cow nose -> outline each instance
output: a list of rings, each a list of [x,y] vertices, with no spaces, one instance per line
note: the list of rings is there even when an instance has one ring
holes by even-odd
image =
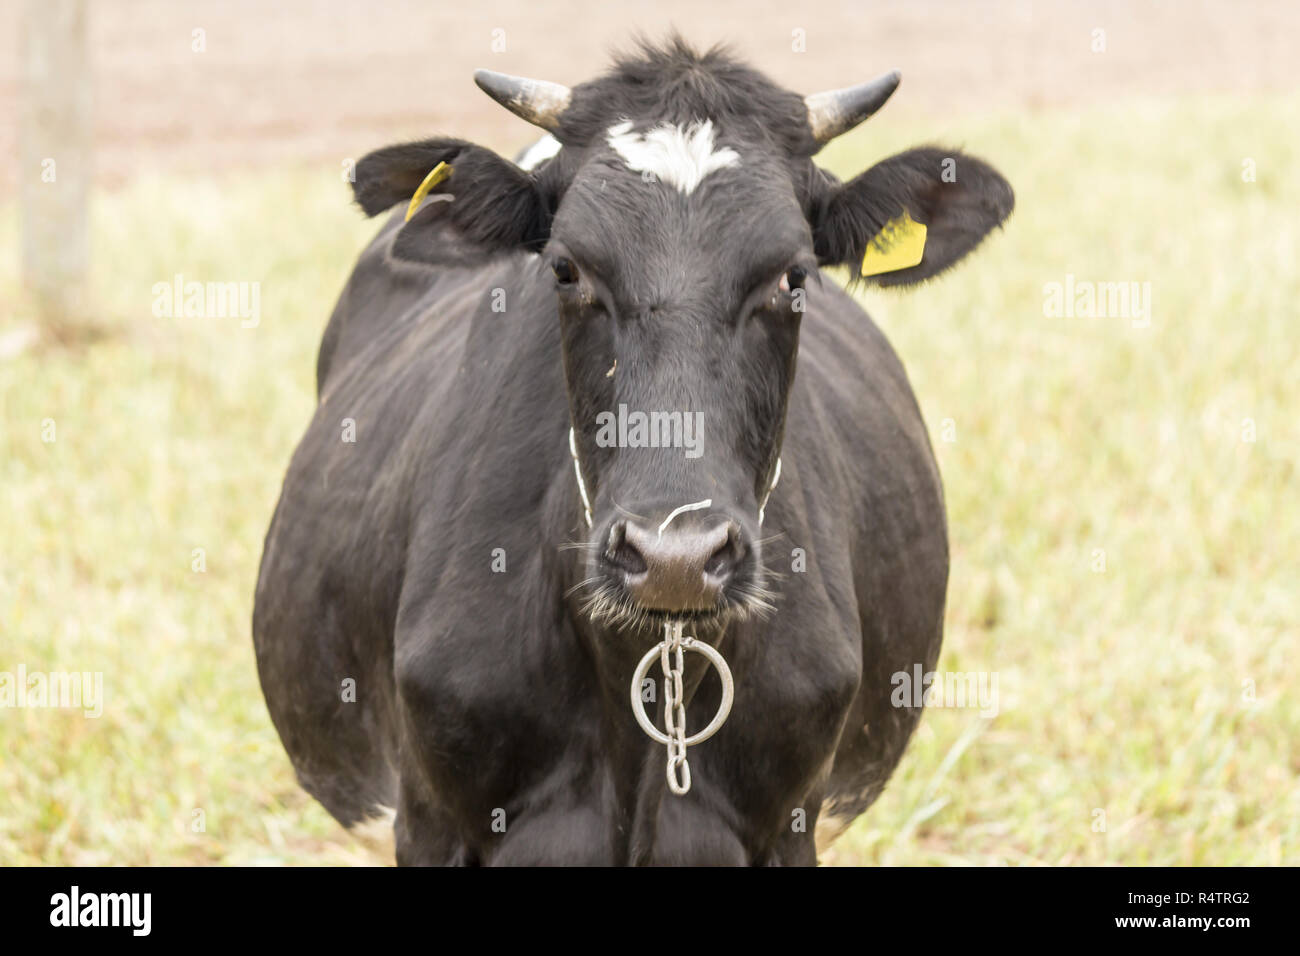
[[[619,521],[611,529],[606,556],[621,572],[628,592],[642,607],[672,611],[707,610],[715,607],[720,593],[736,568],[743,554],[740,528],[734,521],[708,528],[646,529],[630,521]]]

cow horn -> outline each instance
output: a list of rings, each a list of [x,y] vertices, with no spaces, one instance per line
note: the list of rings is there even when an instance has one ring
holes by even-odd
[[[568,106],[572,95],[570,88],[556,83],[515,76],[479,68],[474,74],[475,83],[495,101],[519,117],[550,132],[554,132],[558,129],[560,117]]]
[[[902,75],[895,69],[867,83],[842,89],[819,92],[805,97],[810,130],[817,143],[824,144],[855,127],[880,109],[897,87]]]

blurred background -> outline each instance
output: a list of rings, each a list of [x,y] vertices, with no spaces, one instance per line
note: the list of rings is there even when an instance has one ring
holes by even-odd
[[[482,96],[470,79],[477,66],[575,84],[595,75],[640,32],[657,39],[674,26],[700,47],[723,41],[781,83],[802,92],[853,84],[897,66],[905,79],[886,109],[817,157],[842,177],[924,141],[959,146],[994,163],[1016,187],[1018,209],[1006,227],[952,274],[912,292],[861,294],[905,362],[931,429],[947,492],[953,559],[943,670],[997,674],[997,710],[932,709],[886,793],[822,861],[835,864],[1300,864],[1300,507],[1297,503],[1300,309],[1300,5],[1284,2],[686,2],[212,2],[0,2],[0,540],[0,671],[102,673],[103,712],[0,705],[0,864],[385,863],[383,855],[343,831],[297,785],[265,711],[254,667],[248,620],[262,540],[289,457],[313,410],[315,349],[339,288],[374,228],[350,203],[348,164],[376,146],[435,133],[463,136],[512,155],[538,133]],[[177,279],[257,288],[257,316],[188,316],[158,303]],[[1054,310],[1052,287],[1125,282],[1146,291],[1146,316]]]

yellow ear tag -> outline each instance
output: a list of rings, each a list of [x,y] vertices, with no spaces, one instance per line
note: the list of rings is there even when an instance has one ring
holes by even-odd
[[[434,187],[450,176],[452,172],[452,167],[441,161],[428,174],[412,196],[405,217],[405,221],[409,222],[424,199]]]
[[[913,220],[905,208],[903,215],[890,220],[868,244],[863,258],[861,273],[864,277],[912,267],[922,262],[928,227]]]

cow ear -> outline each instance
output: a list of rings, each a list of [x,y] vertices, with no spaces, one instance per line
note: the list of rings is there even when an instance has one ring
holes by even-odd
[[[353,190],[357,202],[369,217],[400,203],[409,207],[406,221],[393,240],[392,255],[398,259],[435,264],[462,264],[473,259],[520,249],[536,249],[544,245],[549,231],[550,205],[533,176],[489,150],[461,140],[435,139],[392,146],[370,153],[358,162]],[[413,202],[417,190],[424,194]]]
[[[949,268],[977,246],[990,231],[1004,221],[1014,206],[1014,194],[1008,182],[988,164],[956,151],[928,147],[905,151],[880,162],[845,184],[825,182],[811,215],[816,253],[823,264],[842,264],[851,267],[854,279],[884,286],[908,285],[927,279]]]

